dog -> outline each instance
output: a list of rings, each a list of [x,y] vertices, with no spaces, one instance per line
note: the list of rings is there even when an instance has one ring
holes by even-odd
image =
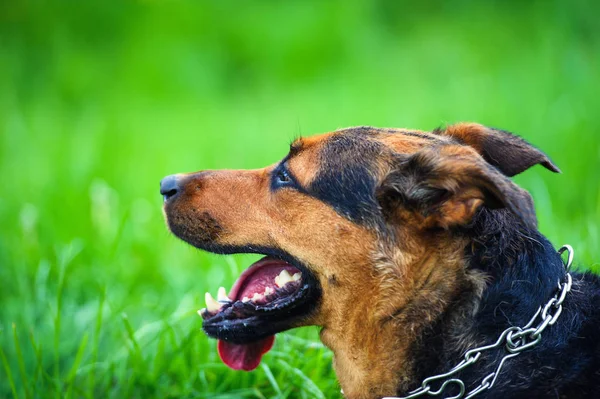
[[[169,176],[160,181],[167,224],[173,234],[197,248],[219,254],[252,253],[266,256],[244,271],[228,293],[221,287],[216,298],[206,294],[207,307],[201,311],[204,333],[219,340],[217,349],[224,363],[237,370],[251,370],[258,366],[262,355],[271,348],[275,334],[298,326],[319,325],[321,341],[334,352],[334,367],[344,396],[351,399],[418,396],[459,397],[471,394],[487,398],[600,398],[600,278],[588,273],[567,273],[561,256],[538,230],[532,197],[509,178],[539,164],[553,172],[561,172],[548,156],[515,134],[474,123],[459,123],[429,132],[405,129],[354,127],[293,141],[284,160],[260,170],[215,170]]]

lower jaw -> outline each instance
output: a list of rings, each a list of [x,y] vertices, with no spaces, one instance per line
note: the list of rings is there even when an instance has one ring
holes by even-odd
[[[302,266],[298,267],[288,262],[270,258],[265,258],[246,269],[230,291],[233,302],[225,303],[216,314],[202,314],[204,319],[203,330],[208,336],[219,340],[218,347],[220,356],[224,363],[233,369],[250,371],[259,365],[261,357],[272,347],[275,334],[306,324],[306,322],[316,310],[320,296],[319,286],[312,274]],[[273,267],[279,270],[302,271],[301,281],[293,284],[293,280],[275,289],[275,293],[269,295],[265,292],[263,302],[251,300],[245,302],[239,299],[252,293],[258,286],[264,287],[264,281],[271,281]]]
[[[245,344],[252,343],[284,331],[308,324],[318,306],[318,300],[320,296],[311,285],[305,284],[296,291],[297,298],[290,304],[270,314],[268,310],[260,309],[254,316],[240,319],[219,319],[215,317],[205,320],[203,324],[203,330],[209,337],[237,344]],[[251,306],[237,302],[232,305],[231,313],[236,307]]]
[[[277,333],[296,327],[302,324],[300,320],[310,313],[310,306],[305,306],[306,309],[295,309],[302,312],[303,316],[294,316],[291,320],[289,317],[278,320],[272,320],[260,322],[250,319],[235,320],[235,323],[238,328],[234,328],[226,323],[213,323],[207,322],[203,323],[203,329],[208,336],[218,339],[218,352],[221,359],[227,366],[234,370],[253,371],[260,363],[263,355],[267,353],[272,347]],[[308,301],[305,305],[309,305]]]

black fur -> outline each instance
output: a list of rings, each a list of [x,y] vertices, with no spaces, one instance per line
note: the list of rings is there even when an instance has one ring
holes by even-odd
[[[320,153],[321,161],[319,171],[313,183],[302,191],[332,206],[336,212],[354,222],[365,226],[383,228],[384,224],[381,213],[381,205],[374,196],[377,183],[375,176],[376,167],[373,163],[382,153],[391,151],[387,147],[371,138],[383,131],[417,137],[433,141],[442,141],[437,137],[414,131],[401,131],[381,129],[377,129],[367,126],[362,126],[344,130],[332,136],[324,145]],[[405,159],[401,154],[395,154],[396,158]]]
[[[357,224],[370,225],[379,220],[379,206],[373,195],[376,183],[376,179],[372,171],[375,167],[371,164],[385,149],[384,145],[368,139],[368,127],[345,131],[343,135],[335,135],[328,140],[321,152],[321,164],[318,174],[306,191],[311,195],[333,207],[335,211]]]
[[[457,339],[468,337],[467,342],[476,342],[480,345],[493,343],[507,327],[525,325],[534,314],[539,306],[545,304],[557,291],[557,282],[565,277],[564,267],[561,259],[549,241],[536,230],[527,228],[512,214],[505,210],[490,210],[483,208],[478,214],[472,226],[462,232],[470,237],[472,243],[466,250],[470,268],[483,271],[491,277],[477,310],[473,308],[474,291],[463,291],[456,297],[446,313],[426,332],[414,350],[417,377],[419,381],[429,376],[448,371],[461,360],[466,348],[456,348]],[[600,277],[590,274],[573,273],[573,287],[563,305],[563,311],[556,324],[545,329],[540,345],[507,361],[493,388],[478,396],[484,398],[600,398],[600,298]],[[503,348],[487,353],[475,364],[460,374],[468,389],[473,389],[484,377],[493,372],[499,361],[507,353]],[[447,396],[458,393],[448,390]]]

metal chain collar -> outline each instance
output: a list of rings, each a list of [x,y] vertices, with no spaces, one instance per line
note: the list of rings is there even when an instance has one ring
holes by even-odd
[[[539,344],[542,338],[542,332],[549,326],[555,324],[562,311],[562,305],[568,292],[571,290],[572,282],[570,271],[574,255],[573,247],[565,245],[557,252],[561,255],[567,250],[568,258],[565,264],[566,273],[563,282],[559,281],[557,292],[544,306],[540,307],[528,323],[522,327],[510,327],[503,331],[495,343],[469,350],[464,354],[464,359],[448,372],[427,378],[422,382],[421,387],[408,393],[405,397],[386,397],[382,399],[410,399],[425,396],[441,396],[448,386],[454,385],[458,387],[460,392],[456,395],[444,399],[470,399],[484,391],[492,388],[506,361]],[[501,360],[495,370],[482,379],[479,386],[466,393],[465,383],[460,379],[453,376],[460,371],[476,363],[480,358],[483,352],[503,347],[507,353]],[[434,389],[431,384],[443,380],[439,388]]]

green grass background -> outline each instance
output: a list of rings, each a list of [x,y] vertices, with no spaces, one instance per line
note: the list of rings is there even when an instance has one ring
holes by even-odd
[[[284,156],[291,138],[353,125],[367,125],[429,129],[456,121],[475,121],[519,133],[548,153],[564,171],[558,176],[536,167],[516,179],[535,196],[541,229],[557,246],[568,242],[576,248],[576,264],[599,271],[600,163],[600,9],[591,1],[453,1],[439,2],[377,1],[63,1],[4,1],[0,8],[0,398],[145,398],[149,397],[220,398],[248,397],[339,398],[329,352],[319,342],[316,327],[280,334],[274,347],[254,373],[232,372],[217,359],[215,342],[203,336],[195,310],[203,306],[203,292],[232,284],[238,273],[256,257],[244,256],[219,257],[200,253],[169,235],[164,226],[157,183],[166,174],[212,168],[253,168],[270,164]]]

